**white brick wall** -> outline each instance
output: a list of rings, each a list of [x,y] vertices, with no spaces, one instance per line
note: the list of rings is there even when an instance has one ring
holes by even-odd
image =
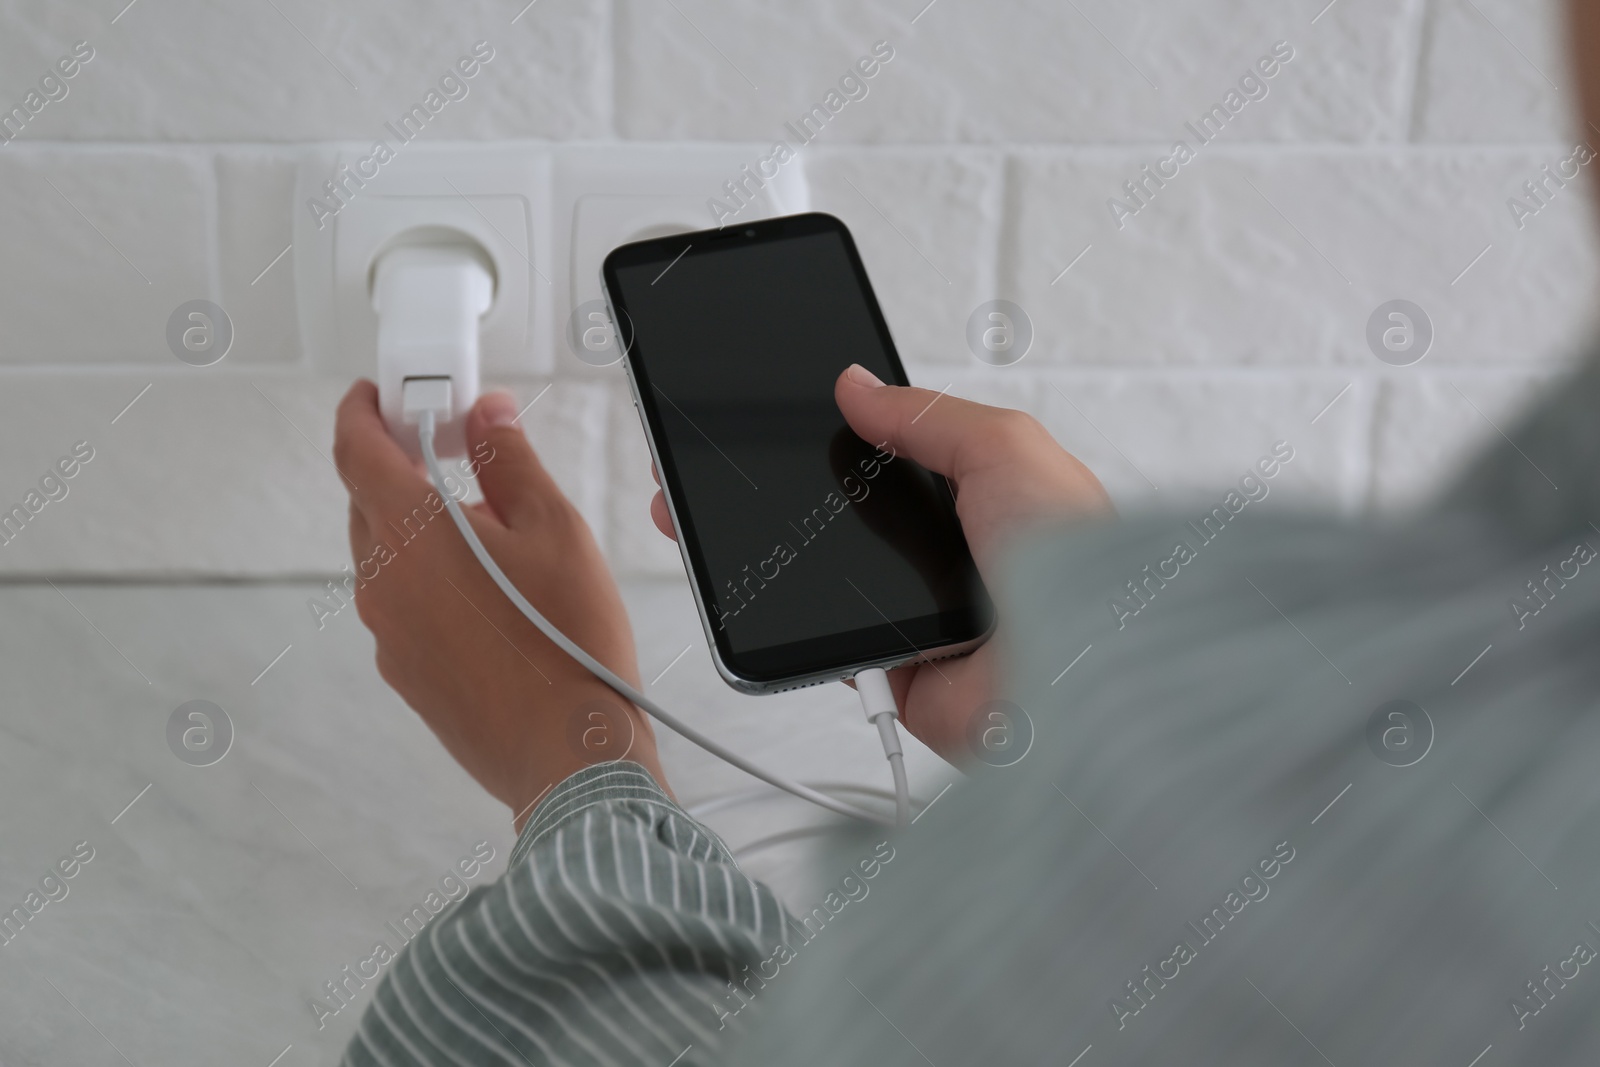
[[[1411,504],[1584,343],[1598,274],[1586,191],[1574,183],[1519,231],[1505,200],[1568,154],[1575,136],[1555,5],[1541,0],[1214,0],[1128,5],[1109,0],[974,2],[753,3],[542,0],[524,10],[516,0],[265,5],[166,0],[74,7],[0,1],[0,104],[10,108],[79,39],[97,53],[0,155],[0,503],[18,501],[55,457],[86,437],[100,452],[71,491],[0,552],[0,574],[268,576],[332,571],[345,559],[343,494],[325,458],[340,381],[318,374],[300,350],[291,255],[260,273],[290,241],[295,165],[312,142],[369,139],[478,38],[492,41],[497,57],[425,136],[441,140],[769,142],[881,39],[896,55],[805,154],[814,203],[852,225],[915,381],[1032,410],[1096,469],[1124,506],[1223,485],[1279,436],[1302,450],[1292,491],[1350,510]],[[561,359],[532,434],[627,574],[674,575],[680,562],[648,524],[646,453],[618,380]],[[1231,125],[1119,229],[1105,203],[1225,94],[1279,40],[1296,53]],[[188,368],[165,350],[164,322],[175,305],[199,297],[223,303],[238,329],[234,350],[216,367]],[[1037,330],[1032,352],[1014,368],[987,367],[966,350],[965,320],[979,303],[1000,296],[1022,304]],[[1365,322],[1376,305],[1399,296],[1427,309],[1438,336],[1422,364],[1389,369],[1366,349]],[[506,382],[528,399],[547,383],[532,375]]]
[[[1569,155],[1574,133],[1553,0],[738,0],[337,0],[0,1],[0,116],[81,39],[97,54],[0,154],[0,511],[83,439],[92,459],[0,555],[0,808],[11,814],[0,854],[0,889],[11,903],[73,842],[88,837],[103,856],[10,952],[27,965],[0,968],[0,1057],[8,1063],[111,1063],[107,1040],[138,1064],[334,1063],[358,1016],[351,1010],[320,1031],[305,1002],[476,840],[511,843],[503,814],[373,671],[371,636],[346,612],[318,634],[305,601],[346,560],[344,491],[328,460],[334,405],[348,381],[312,365],[298,333],[292,227],[297,162],[333,141],[368,141],[477,39],[493,41],[497,57],[425,135],[431,141],[767,143],[882,38],[896,56],[805,154],[814,203],[852,226],[916,382],[1035,412],[1127,505],[1219,493],[1281,437],[1297,454],[1272,487],[1278,502],[1317,500],[1350,512],[1413,505],[1577,352],[1591,329],[1598,270],[1586,190],[1569,186],[1518,230],[1505,204],[1522,184]],[[553,373],[507,379],[525,401],[550,387],[527,418],[534,442],[623,571],[644,676],[669,708],[759,763],[799,779],[883,784],[882,758],[851,697],[837,686],[752,701],[717,681],[696,628],[676,549],[650,526],[648,455],[619,374],[559,356]],[[1105,204],[1282,39],[1296,56],[1220,136],[1119,230]],[[206,369],[179,363],[163,337],[173,307],[199,297],[225,305],[238,333],[227,359]],[[1365,322],[1379,303],[1403,296],[1426,308],[1438,337],[1421,364],[1391,369],[1366,349]],[[224,762],[203,771],[175,760],[163,731],[175,707],[201,697],[231,714],[238,740]],[[994,297],[1020,302],[1037,330],[1032,352],[1008,369],[979,363],[964,341],[969,313]],[[744,776],[661,730],[663,765],[686,803],[750,784]],[[821,892],[803,844],[751,855],[746,868],[804,907]],[[797,802],[765,801],[710,817],[734,846],[815,818]],[[908,738],[912,790],[932,798],[950,771]]]

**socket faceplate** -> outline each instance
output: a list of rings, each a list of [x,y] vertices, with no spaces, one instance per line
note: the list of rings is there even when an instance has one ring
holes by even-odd
[[[370,304],[370,273],[376,257],[392,240],[414,227],[440,226],[459,230],[479,242],[495,260],[496,299],[482,326],[482,368],[496,378],[549,374],[558,368],[576,373],[601,373],[569,350],[567,320],[580,305],[600,298],[599,265],[614,246],[667,232],[715,227],[714,199],[739,206],[738,221],[808,210],[809,198],[801,159],[793,159],[761,182],[747,176],[765,150],[762,146],[659,144],[582,145],[441,143],[403,146],[380,166],[366,146],[338,145],[317,148],[302,162],[296,184],[294,262],[302,341],[315,369],[341,377],[374,373],[377,321]],[[729,183],[741,183],[743,202],[731,199]]]

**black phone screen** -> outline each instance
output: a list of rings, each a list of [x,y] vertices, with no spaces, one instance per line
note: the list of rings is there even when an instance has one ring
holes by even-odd
[[[948,484],[883,443],[863,440],[850,429],[834,402],[834,380],[853,362],[891,384],[908,383],[849,233],[838,219],[813,213],[623,246],[606,259],[606,282],[629,365],[714,636],[727,666],[743,678],[766,683],[971,640],[986,633],[993,614],[958,522]]]

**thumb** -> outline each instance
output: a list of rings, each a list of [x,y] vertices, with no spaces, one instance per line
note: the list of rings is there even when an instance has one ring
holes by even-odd
[[[518,411],[516,400],[507,392],[493,392],[480,397],[467,418],[467,435],[470,462],[476,467],[476,475],[489,509],[507,526],[520,529],[534,524],[563,496],[530,444],[517,421]]]
[[[923,388],[888,386],[859,364],[853,364],[840,375],[835,384],[835,401],[854,433],[872,445],[886,444],[929,470],[959,482],[964,475],[1003,459],[996,448],[1008,437],[1017,412],[979,404]]]

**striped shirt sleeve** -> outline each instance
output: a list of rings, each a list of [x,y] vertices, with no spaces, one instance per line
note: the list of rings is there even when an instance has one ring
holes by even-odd
[[[638,1064],[681,1067],[714,1061],[732,1029],[724,1024],[729,984],[785,943],[785,913],[771,890],[741,873],[724,842],[671,801],[644,768],[629,761],[587,767],[563,781],[540,803],[519,837],[503,876],[445,910],[392,962],[344,1055],[345,1067]]]

